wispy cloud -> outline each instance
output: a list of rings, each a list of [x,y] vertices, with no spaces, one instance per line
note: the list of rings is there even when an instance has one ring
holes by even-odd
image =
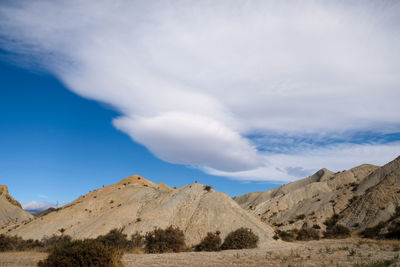
[[[304,146],[303,138],[315,140],[340,139],[349,132],[372,132],[376,135],[400,132],[400,89],[400,49],[399,18],[400,6],[397,2],[351,1],[197,1],[71,1],[62,2],[46,1],[25,1],[0,5],[0,30],[2,47],[38,60],[42,66],[59,77],[70,89],[82,96],[109,104],[121,112],[121,117],[114,119],[113,124],[165,161],[196,166],[210,173],[246,179],[293,180],[293,174],[305,174],[318,166],[340,169],[348,167],[350,162],[355,164],[367,162],[381,164],[383,158],[388,160],[400,151],[398,143],[387,145],[365,142],[359,145],[346,142]],[[296,137],[281,150],[267,139],[271,137],[290,136]],[[379,152],[381,157],[376,157],[375,152]],[[254,134],[262,138],[253,139]]]

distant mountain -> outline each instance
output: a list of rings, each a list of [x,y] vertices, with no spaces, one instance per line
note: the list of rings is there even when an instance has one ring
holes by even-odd
[[[18,235],[24,238],[40,239],[45,236],[66,234],[76,238],[96,237],[109,231],[114,228],[124,228],[124,233],[130,235],[138,231],[144,233],[151,231],[156,227],[164,228],[172,225],[177,226],[184,231],[187,245],[197,244],[209,232],[220,231],[222,239],[230,232],[240,227],[249,227],[259,236],[261,243],[272,242],[273,230],[269,225],[261,222],[254,216],[243,209],[230,197],[209,187],[195,183],[174,189],[162,183],[157,184],[135,175],[127,178],[115,184],[98,189],[80,197],[71,203],[20,225],[3,231],[8,231],[12,235]]]
[[[262,192],[251,193],[235,197],[235,201],[245,209],[257,216],[260,220],[273,225],[280,230],[300,229],[301,227],[319,225],[321,231],[325,230],[324,222],[335,214],[339,215],[339,223],[348,227],[352,230],[362,229],[375,225],[381,221],[387,220],[393,216],[400,205],[400,157],[382,167],[365,164],[346,171],[334,173],[326,169],[322,169],[310,177],[284,185],[278,188]]]
[[[51,208],[56,208],[56,205],[52,203],[44,201],[32,201],[22,205],[22,208],[26,211],[32,214],[42,212]]]
[[[3,185],[0,185],[0,227],[4,227],[8,225],[28,220],[32,219],[33,217],[32,215],[22,209],[21,204],[10,196],[7,186]]]

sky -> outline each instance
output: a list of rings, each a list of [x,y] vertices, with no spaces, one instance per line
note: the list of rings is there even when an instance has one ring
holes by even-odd
[[[0,183],[8,185],[12,194],[23,203],[65,203],[104,184],[110,184],[132,174],[140,174],[156,182],[162,181],[174,187],[197,181],[214,186],[217,190],[233,195],[266,190],[307,176],[324,167],[337,172],[364,163],[382,165],[400,155],[400,75],[400,1],[394,1],[105,1],[21,1],[0,2],[0,146]]]

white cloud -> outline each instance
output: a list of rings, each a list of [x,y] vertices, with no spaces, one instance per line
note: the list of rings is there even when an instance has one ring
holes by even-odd
[[[262,162],[261,156],[257,154],[257,150],[249,144],[249,142],[243,138],[237,133],[228,128],[211,118],[193,114],[185,113],[165,113],[159,116],[147,118],[141,117],[132,118],[124,117],[114,120],[114,124],[117,128],[126,132],[136,141],[146,146],[156,155],[160,158],[174,163],[187,164],[197,166],[208,166],[212,168],[231,171],[251,169],[259,166]]]
[[[211,174],[223,176],[229,176],[238,179],[265,180],[290,182],[299,178],[303,178],[312,174],[322,168],[326,168],[335,172],[351,168],[363,164],[368,164],[383,165],[399,156],[400,146],[400,142],[392,142],[387,144],[351,144],[345,143],[332,145],[324,147],[316,147],[301,149],[290,154],[275,154],[265,155],[265,162],[269,162],[264,166],[247,171],[231,172],[224,172],[208,168],[205,170]],[[292,171],[293,168],[300,170],[297,174]]]
[[[63,2],[45,1],[22,1],[15,4],[0,4],[0,34],[4,37],[2,47],[19,53],[33,55],[43,66],[56,75],[72,90],[82,96],[110,104],[121,112],[122,116],[114,121],[114,125],[165,161],[196,166],[215,174],[254,179],[289,179],[287,171],[299,167],[307,170],[327,165],[329,159],[340,169],[347,167],[349,162],[364,162],[381,163],[378,158],[365,154],[358,154],[355,146],[348,147],[348,161],[340,161],[335,157],[336,149],[331,147],[287,154],[266,155],[257,151],[245,136],[255,133],[263,135],[338,136],[347,131],[373,131],[382,132],[399,131],[400,97],[400,41],[398,14],[400,5],[396,3],[379,4],[374,2],[302,1],[171,1],[84,1],[72,0]],[[382,150],[386,159],[394,153]]]
[[[22,208],[25,210],[37,211],[41,211],[45,210],[49,208],[54,208],[57,206],[53,203],[52,203],[44,201],[32,201],[24,204],[22,204]]]

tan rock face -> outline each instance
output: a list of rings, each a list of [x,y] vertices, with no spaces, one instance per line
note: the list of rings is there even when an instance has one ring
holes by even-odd
[[[21,204],[10,196],[8,190],[7,186],[3,185],[0,185],[0,227],[18,222],[20,222],[28,220],[33,218],[33,216],[27,212],[22,209]]]
[[[352,229],[369,227],[374,226],[380,222],[389,220],[396,210],[400,205],[400,157],[399,157],[374,172],[366,178],[356,187],[354,200],[342,213],[340,222]]]
[[[4,195],[5,198],[12,204],[21,208],[22,208],[21,204],[16,200],[12,198],[9,194],[8,189],[8,187],[4,185],[0,185],[0,195]]]
[[[281,230],[287,230],[295,228],[299,229],[305,224],[310,227],[316,224],[325,229],[323,222],[335,213],[339,214],[349,206],[350,200],[356,195],[355,190],[359,184],[363,182],[370,174],[379,169],[379,167],[365,164],[346,171],[334,173],[326,169],[322,169],[310,177],[264,192],[251,193],[240,196],[234,198],[237,203],[257,216],[263,221],[274,225]]]
[[[209,232],[220,231],[222,239],[230,232],[240,227],[247,227],[252,229],[260,238],[261,243],[276,242],[272,239],[273,229],[268,225],[259,221],[256,217],[244,210],[227,195],[213,190],[207,191],[204,186],[198,183],[184,186],[174,189],[162,183],[156,184],[139,176],[131,176],[115,184],[95,190],[77,199],[58,210],[13,229],[8,233],[18,235],[24,238],[40,239],[45,236],[57,235],[61,234],[61,229],[65,230],[64,234],[68,234],[75,238],[96,237],[109,231],[114,228],[124,228],[124,233],[130,235],[138,231],[144,233],[151,231],[156,227],[164,228],[172,225],[177,226],[184,231],[187,245],[193,245],[197,243]]]

